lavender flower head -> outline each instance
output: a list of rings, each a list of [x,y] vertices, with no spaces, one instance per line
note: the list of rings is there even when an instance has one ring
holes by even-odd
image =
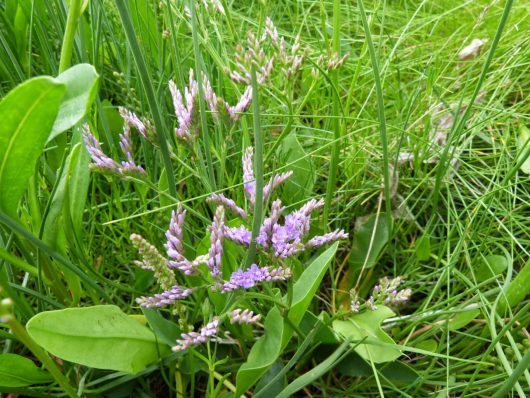
[[[189,141],[197,135],[198,131],[192,131],[192,127],[195,105],[197,99],[198,89],[198,85],[194,78],[194,74],[193,69],[190,69],[189,76],[189,87],[184,88],[184,97],[173,81],[169,81],[169,89],[171,94],[176,116],[177,117],[178,127],[174,130],[177,137],[185,141]]]
[[[212,276],[217,279],[221,276],[221,271],[223,248],[222,243],[223,245],[224,232],[225,228],[224,221],[224,208],[221,206],[219,206],[216,211],[214,217],[211,227],[211,246],[209,250],[209,254],[208,267]]]
[[[229,315],[230,322],[233,324],[235,323],[240,324],[256,324],[261,318],[261,314],[254,315],[253,311],[246,309],[243,310],[238,308],[230,312]]]
[[[91,157],[94,163],[90,165],[91,169],[101,171],[117,172],[119,167],[118,163],[109,157],[102,151],[100,143],[92,133],[88,124],[83,124],[83,137],[85,144],[85,146]]]
[[[253,287],[260,283],[264,282],[285,280],[291,277],[292,273],[289,267],[281,267],[273,268],[268,266],[260,267],[253,263],[247,270],[240,269],[232,273],[229,281],[218,283],[214,287],[224,293],[230,292],[239,289],[248,289]]]
[[[123,133],[120,134],[120,148],[127,159],[119,163],[108,156],[101,150],[101,145],[92,132],[88,124],[83,125],[83,137],[86,148],[94,162],[89,166],[93,170],[103,172],[107,172],[118,175],[123,177],[128,176],[142,177],[146,174],[145,170],[140,166],[136,164],[134,160],[130,133],[131,131],[131,124],[139,122],[137,116],[121,107],[120,112],[124,120],[124,124]]]
[[[398,276],[398,277],[391,279],[384,277],[380,279],[378,284],[372,289],[372,294],[366,303],[369,308],[373,310],[378,309],[377,304],[381,304],[393,306],[397,306],[404,303],[409,300],[412,294],[412,290],[410,288],[398,290],[399,286],[404,280],[402,277]]]
[[[156,294],[150,297],[140,297],[135,300],[141,306],[145,308],[156,308],[166,306],[174,303],[178,300],[188,297],[194,290],[190,288],[181,287],[176,285],[170,288],[162,293]]]
[[[215,318],[206,325],[200,329],[200,332],[196,332],[184,333],[181,335],[181,339],[177,340],[177,345],[171,348],[175,352],[182,351],[194,346],[204,343],[217,334],[219,325],[219,318]]]

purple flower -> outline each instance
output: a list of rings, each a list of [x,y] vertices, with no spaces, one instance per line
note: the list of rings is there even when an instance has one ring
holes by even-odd
[[[83,124],[83,137],[85,144],[85,146],[91,157],[94,162],[91,166],[91,168],[96,169],[103,171],[104,170],[116,173],[118,174],[119,164],[109,157],[102,151],[101,146],[99,142],[92,133],[88,124]]]
[[[143,137],[147,139],[147,134],[148,126],[142,121],[140,119],[136,114],[123,107],[119,107],[119,112],[124,121],[126,125],[130,127],[134,127]]]
[[[172,304],[181,299],[188,297],[194,290],[190,288],[186,288],[175,285],[168,290],[162,293],[156,294],[150,297],[140,297],[135,300],[141,306],[147,308],[151,308],[160,307]]]
[[[219,290],[223,293],[229,292],[238,289],[247,289],[252,287],[261,282],[284,280],[292,276],[290,268],[284,268],[282,267],[274,268],[266,266],[264,267],[259,267],[255,264],[253,264],[246,270],[242,270],[240,269],[232,273],[229,281],[225,281],[216,285],[215,288]]]
[[[208,339],[217,334],[219,325],[219,319],[215,317],[212,321],[205,326],[201,328],[200,332],[194,332],[184,333],[181,335],[181,339],[177,340],[177,345],[172,347],[172,350],[176,352],[188,349],[189,347],[198,345],[208,341]]]
[[[173,211],[172,214],[169,228],[166,232],[165,235],[167,239],[165,246],[169,259],[168,263],[170,267],[178,269],[188,275],[194,274],[198,265],[191,262],[183,255],[184,250],[182,242],[183,234],[183,225],[186,213],[179,204],[177,211]]]
[[[284,209],[281,205],[281,200],[277,199],[272,203],[271,210],[271,216],[265,219],[260,229],[259,234],[255,241],[260,245],[265,248],[269,247],[273,233],[274,224],[276,225]]]
[[[126,123],[124,126],[123,133],[119,135],[120,139],[119,145],[127,160],[121,162],[121,167],[118,169],[120,173],[124,175],[129,174],[145,174],[145,171],[142,167],[135,164],[132,153],[132,147],[130,139],[130,126]]]
[[[224,224],[224,208],[220,205],[216,210],[213,221],[211,227],[211,245],[209,251],[209,257],[207,265],[210,270],[211,275],[215,278],[219,278],[221,274],[221,270],[223,249],[222,245],[224,236],[225,225]]]
[[[247,228],[243,226],[235,227],[225,227],[225,237],[230,240],[240,245],[246,246],[250,246],[251,236],[251,232]]]
[[[255,181],[253,167],[253,148],[248,146],[245,150],[242,160],[243,170],[243,178],[245,193],[249,199],[250,203],[254,206],[255,200]]]
[[[248,217],[245,211],[236,204],[232,199],[226,198],[223,194],[219,194],[213,193],[207,200],[208,202],[223,206],[231,211],[235,214],[244,219],[247,219]]]
[[[226,108],[229,115],[232,120],[236,121],[240,119],[242,113],[246,111],[250,106],[252,99],[252,86],[247,86],[244,92],[239,101],[235,106],[231,106],[226,102]]]
[[[290,171],[283,173],[274,175],[264,188],[263,190],[263,194],[264,200],[265,202],[267,200],[271,192],[284,182],[290,177],[291,177],[293,173],[292,171]]]
[[[195,104],[198,92],[198,85],[194,78],[193,69],[190,69],[189,76],[189,87],[184,88],[184,98],[179,90],[173,81],[169,81],[169,88],[171,95],[178,123],[178,127],[174,130],[177,137],[186,141],[191,140],[195,134],[192,134],[191,129],[193,118]]]
[[[209,107],[211,112],[216,116],[217,114],[217,107],[218,99],[216,94],[213,89],[211,84],[207,76],[203,71],[202,74],[202,78],[203,92],[204,98]]]
[[[229,313],[229,319],[232,324],[236,323],[241,324],[255,324],[262,318],[260,314],[254,315],[253,311],[247,309],[243,310],[239,309],[235,309]]]
[[[316,236],[311,239],[306,243],[306,247],[319,247],[337,240],[344,239],[348,238],[348,234],[341,230],[338,229],[334,231],[320,236]]]

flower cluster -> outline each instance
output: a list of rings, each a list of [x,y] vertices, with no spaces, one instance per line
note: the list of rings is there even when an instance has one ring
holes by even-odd
[[[143,268],[153,270],[157,279],[165,291],[150,297],[142,297],[136,300],[143,307],[159,307],[171,304],[192,294],[194,289],[182,287],[175,284],[174,279],[168,279],[166,274],[176,269],[187,275],[202,275],[207,284],[202,286],[224,294],[238,290],[253,288],[263,283],[288,280],[292,275],[292,271],[283,260],[297,253],[348,237],[342,229],[308,239],[312,212],[323,206],[323,201],[312,199],[298,209],[284,215],[285,209],[279,199],[272,202],[269,216],[265,218],[256,238],[256,246],[267,262],[273,262],[277,265],[251,265],[246,269],[241,268],[229,274],[228,279],[223,279],[223,241],[227,239],[239,245],[250,246],[252,234],[245,224],[235,227],[228,227],[225,222],[225,209],[229,210],[244,222],[248,222],[255,206],[256,188],[253,170],[253,148],[246,148],[242,160],[244,190],[249,206],[248,212],[222,194],[212,194],[207,201],[217,205],[210,228],[210,247],[207,253],[190,260],[184,255],[183,235],[186,212],[180,205],[172,214],[169,227],[166,233],[166,244],[167,260],[155,248],[138,235],[133,234],[131,238],[144,260],[136,263]],[[192,332],[184,335],[174,350],[182,350],[205,341],[216,333],[219,323],[218,318],[201,329],[200,333]],[[292,172],[273,175],[264,188],[263,196],[265,201],[277,187],[289,178]],[[259,318],[248,311],[238,313],[231,318],[238,322],[255,323]]]
[[[227,73],[234,82],[249,85],[251,84],[251,68],[254,67],[256,71],[256,77],[259,84],[264,84],[271,76],[275,63],[279,61],[282,73],[289,79],[300,70],[306,55],[306,51],[301,49],[300,36],[296,36],[293,44],[289,49],[286,43],[285,37],[279,35],[278,31],[270,17],[266,17],[264,33],[259,37],[252,32],[247,32],[246,49],[239,45],[236,48],[234,59],[235,68],[232,70],[227,69]]]
[[[229,319],[232,324],[236,323],[241,324],[256,324],[261,318],[261,314],[254,315],[253,311],[246,309],[243,310],[238,308],[234,310],[229,313]]]
[[[300,208],[284,216],[283,222],[279,221],[285,210],[280,200],[272,201],[270,214],[263,222],[256,240],[258,247],[275,258],[284,259],[302,251],[324,245],[340,239],[345,239],[348,235],[342,230],[336,230],[321,236],[317,236],[305,241],[310,229],[311,213],[324,205],[324,201],[312,199]],[[250,147],[245,150],[242,160],[243,166],[243,178],[245,194],[250,203],[250,211],[255,205],[256,187],[253,169],[253,151]],[[236,228],[232,227],[225,227],[225,237],[239,245],[250,246],[251,231],[243,225]],[[263,189],[263,200],[265,204],[272,191],[284,182],[291,176],[292,172],[273,175]],[[239,207],[232,212],[241,216],[245,220],[249,216]],[[212,202],[222,203],[218,196],[209,198]],[[225,203],[230,200],[223,197]]]
[[[214,318],[213,320],[203,327],[201,328],[200,332],[194,332],[184,333],[181,335],[182,339],[177,340],[177,345],[172,347],[172,350],[176,352],[185,350],[192,346],[195,346],[203,343],[213,336],[217,335],[219,324],[219,318]]]
[[[193,69],[190,69],[188,87],[185,87],[182,93],[171,79],[169,82],[169,86],[178,126],[174,129],[177,138],[187,142],[191,141],[198,136],[199,132],[198,125],[198,93],[199,95],[198,83],[195,79]],[[235,105],[231,105],[216,94],[207,76],[203,71],[202,76],[203,97],[210,111],[216,119],[221,114],[227,114],[232,121],[237,121],[241,116],[250,106],[252,99],[252,88],[247,86],[240,99]]]
[[[380,279],[378,284],[372,289],[372,294],[365,303],[367,308],[371,310],[377,310],[379,304],[393,306],[397,306],[406,302],[409,300],[412,294],[412,290],[409,288],[398,290],[399,285],[404,281],[403,277],[399,276],[398,277],[391,279],[384,277]],[[358,313],[361,305],[356,291],[353,288],[350,292],[350,310]]]
[[[133,153],[131,139],[131,128],[135,128],[142,136],[146,137],[151,125],[143,122],[133,113],[120,107],[120,113],[124,121],[123,132],[119,135],[120,140],[119,145],[126,159],[120,163],[107,156],[102,150],[101,145],[92,132],[88,124],[83,124],[83,137],[86,148],[94,162],[89,166],[93,171],[106,172],[122,176],[133,176],[138,177],[146,174],[145,170],[140,166],[136,164],[133,158]]]

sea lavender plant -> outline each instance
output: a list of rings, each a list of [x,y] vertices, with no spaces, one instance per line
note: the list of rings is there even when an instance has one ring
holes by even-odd
[[[204,284],[195,288],[188,288],[173,284],[163,292],[150,297],[142,297],[136,300],[143,307],[158,307],[174,304],[178,300],[186,298],[198,289],[208,289],[221,294],[254,288],[263,283],[288,280],[292,275],[292,270],[285,260],[296,254],[349,236],[341,229],[320,236],[308,237],[310,232],[311,214],[323,206],[323,201],[312,199],[299,208],[284,216],[285,209],[279,199],[272,201],[270,213],[263,222],[256,240],[259,257],[266,265],[251,264],[247,269],[240,268],[232,272],[223,269],[223,240],[227,239],[238,245],[248,247],[251,242],[251,232],[244,223],[249,221],[255,205],[256,189],[253,173],[253,148],[247,148],[244,152],[242,160],[244,191],[248,200],[248,211],[223,194],[213,193],[207,201],[217,205],[210,228],[210,247],[207,254],[199,256],[192,262],[184,256],[183,234],[186,212],[180,205],[172,214],[169,228],[166,233],[166,242],[167,260],[160,260],[161,255],[153,250],[139,250],[144,259],[139,264],[150,265],[154,262],[159,266],[165,266],[169,270],[177,269],[185,275],[196,275],[202,277]],[[209,323],[198,332],[184,333],[173,349],[179,351],[201,344],[217,334],[218,329],[224,318],[219,317]],[[266,188],[266,197],[272,194],[292,173],[274,174]],[[258,319],[252,312],[237,312],[228,317],[238,322],[254,323]],[[228,227],[225,222],[225,208],[240,218],[243,223],[236,227]],[[151,248],[134,234],[131,238],[138,241],[135,246]],[[145,267],[161,274],[154,266]]]

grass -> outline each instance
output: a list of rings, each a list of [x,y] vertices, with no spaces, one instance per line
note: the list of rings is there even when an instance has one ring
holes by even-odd
[[[117,159],[120,127],[116,107],[122,105],[155,122],[158,148],[139,139],[134,142],[143,164],[150,164],[153,180],[120,180],[92,173],[80,233],[72,243],[63,230],[56,245],[43,243],[40,217],[52,205],[63,154],[57,148],[73,148],[79,135],[68,133],[67,140],[50,144],[39,161],[31,187],[19,210],[26,231],[1,219],[2,275],[11,290],[2,292],[20,303],[19,318],[25,322],[31,313],[68,306],[114,303],[128,313],[140,313],[134,298],[154,292],[152,276],[131,264],[138,257],[128,237],[137,232],[162,249],[167,221],[178,200],[188,209],[186,237],[190,254],[200,245],[214,210],[204,200],[212,191],[234,193],[236,202],[243,203],[240,159],[245,146],[255,144],[258,182],[268,181],[272,173],[294,169],[293,187],[281,197],[293,210],[311,197],[327,199],[324,214],[319,220],[318,232],[342,228],[351,234],[348,242],[343,242],[312,303],[311,312],[340,313],[340,299],[353,285],[348,280],[359,280],[358,290],[367,294],[380,277],[403,275],[413,298],[382,324],[384,329],[403,350],[399,368],[359,362],[352,354],[293,395],[310,397],[369,396],[447,397],[530,396],[528,297],[502,314],[496,310],[510,284],[528,260],[530,237],[528,176],[522,172],[517,142],[521,125],[529,125],[530,44],[528,37],[529,14],[525,2],[497,1],[318,1],[223,2],[225,15],[198,6],[188,17],[181,2],[141,0],[118,2],[102,0],[88,2],[73,43],[71,64],[91,62],[101,75],[97,98],[87,119],[95,126],[107,154]],[[244,90],[226,77],[225,68],[232,68],[236,45],[244,40],[247,31],[261,32],[269,15],[290,44],[298,34],[308,54],[299,76],[290,80],[278,73],[273,84],[261,86],[252,108],[234,125],[216,124],[205,103],[200,101],[201,140],[189,150],[174,136],[175,119],[166,82],[172,78],[179,88],[187,85],[189,68],[207,73],[217,93],[233,105]],[[8,4],[0,2],[0,96],[31,76],[56,74],[69,62],[60,55],[69,12],[61,0],[41,2],[14,2],[27,14],[23,30],[13,25]],[[172,365],[156,364],[134,376],[81,367],[69,368],[68,378],[85,387],[86,396],[174,396],[180,387]],[[351,268],[352,245],[365,216],[374,215],[386,220],[388,239],[376,261],[359,271]],[[90,277],[77,302],[62,302],[47,286],[14,265],[8,256],[16,255],[26,271],[61,266]],[[227,396],[241,360],[216,365],[217,376],[195,357],[195,362],[179,362],[179,367],[197,366],[195,378],[188,375],[188,396]],[[296,353],[301,362],[285,370],[289,383],[323,362],[337,347],[300,338],[301,352],[293,339],[276,366],[282,369]],[[328,58],[334,50],[350,56],[341,68],[311,75],[321,54]],[[442,117],[453,112],[455,120],[444,145],[437,147],[430,136]],[[507,270],[485,279],[477,270],[493,255],[506,258]],[[458,61],[458,52],[475,38],[488,39],[482,53],[474,60]],[[202,320],[203,297],[195,297],[187,303],[190,318]],[[25,352],[23,346],[3,335],[3,352]],[[22,389],[22,395],[61,394],[41,388]],[[414,154],[412,162],[397,162],[400,151]],[[248,340],[241,348],[243,359],[251,345]],[[259,297],[256,309],[264,308],[265,298]],[[221,385],[223,393],[213,394],[214,385]],[[377,232],[370,239],[381,239]]]

